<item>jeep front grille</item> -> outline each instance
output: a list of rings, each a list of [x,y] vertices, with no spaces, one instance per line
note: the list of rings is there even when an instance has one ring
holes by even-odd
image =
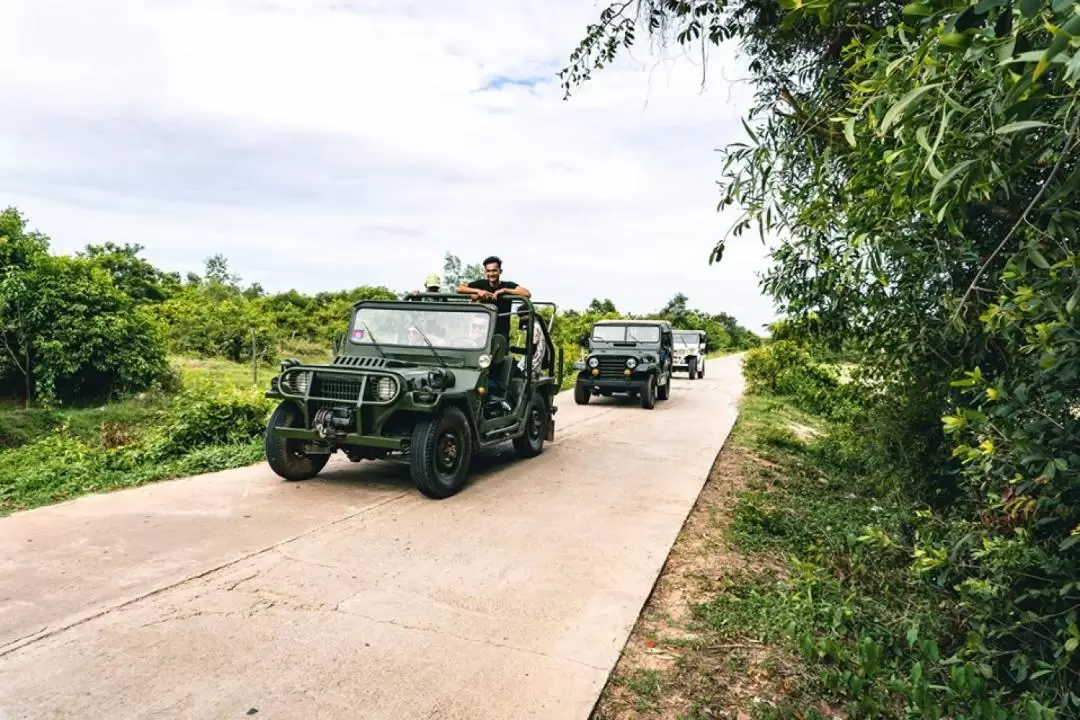
[[[351,402],[357,402],[363,391],[363,401],[368,402],[388,402],[398,395],[398,381],[393,377],[382,375],[367,375],[367,382],[365,387],[363,376],[336,376],[316,374],[316,378],[312,391],[312,395],[331,400],[337,400]]]
[[[600,378],[609,377],[623,377],[626,369],[626,356],[596,356],[599,362],[598,366]]]
[[[312,394],[330,399],[356,402],[360,397],[360,393],[363,387],[363,381],[361,377],[335,377],[317,376],[318,381],[314,385]]]
[[[336,374],[307,371],[300,373],[286,371],[282,377],[281,388],[286,394],[301,396],[313,401],[359,403],[363,392],[363,403],[386,404],[397,398],[401,390],[399,378],[386,374]]]

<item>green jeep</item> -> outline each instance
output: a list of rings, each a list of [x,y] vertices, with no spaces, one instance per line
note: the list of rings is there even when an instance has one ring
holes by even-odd
[[[631,397],[640,396],[641,407],[652,410],[657,400],[667,400],[670,396],[673,350],[672,328],[669,322],[660,320],[604,320],[593,324],[588,340],[589,356],[574,366],[578,371],[574,392],[575,402],[581,405],[587,404],[592,395],[610,396],[615,393],[624,393]]]
[[[359,301],[353,308],[347,335],[339,335],[330,364],[306,364],[285,359],[266,396],[281,401],[271,416],[265,436],[265,452],[270,468],[290,482],[314,477],[323,469],[332,453],[340,449],[353,462],[369,459],[408,460],[413,483],[428,497],[442,499],[458,493],[468,477],[471,459],[476,452],[511,440],[518,455],[527,458],[540,454],[545,440],[554,440],[554,398],[561,381],[561,358],[554,355],[550,331],[536,305],[524,297],[512,315],[527,318],[527,338],[538,324],[546,350],[542,368],[533,368],[532,352],[523,352],[523,369],[511,357],[508,337],[493,334],[498,313],[494,305],[471,302],[467,294],[421,293],[401,301]]]

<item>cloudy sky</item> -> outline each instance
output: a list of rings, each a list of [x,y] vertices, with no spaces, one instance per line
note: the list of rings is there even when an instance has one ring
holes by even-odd
[[[708,252],[734,218],[716,211],[720,156],[714,149],[744,136],[739,120],[751,98],[740,63],[729,50],[713,50],[703,93],[700,57],[650,54],[646,42],[564,102],[556,73],[604,4],[586,0],[170,0],[4,0],[0,34],[0,205],[15,205],[66,254],[90,242],[138,242],[153,263],[170,270],[200,270],[205,257],[222,251],[234,272],[273,291],[294,287],[308,292],[374,283],[409,290],[441,266],[447,250],[475,263],[491,252],[504,257],[505,277],[529,286],[536,298],[581,307],[593,297],[609,297],[623,310],[645,313],[681,290],[700,309],[729,312],[754,330],[774,318],[771,303],[757,290],[767,251],[754,236],[734,241],[720,266],[707,265]]]

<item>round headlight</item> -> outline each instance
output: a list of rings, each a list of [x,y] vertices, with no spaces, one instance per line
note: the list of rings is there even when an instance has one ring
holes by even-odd
[[[282,382],[282,387],[288,392],[304,395],[307,391],[311,374],[310,370],[297,373],[293,373],[285,377]]]
[[[594,357],[592,357],[588,359],[588,366],[591,368],[595,368],[597,367],[599,363],[598,358]]]
[[[488,368],[491,364],[492,360],[490,356],[485,354],[478,357],[478,363],[480,368],[484,369]]]
[[[393,397],[396,389],[396,383],[392,378],[386,377],[378,379],[377,388],[377,398],[381,401],[388,401]]]
[[[635,368],[638,363],[635,358],[628,358],[626,362],[627,368],[631,369]]]

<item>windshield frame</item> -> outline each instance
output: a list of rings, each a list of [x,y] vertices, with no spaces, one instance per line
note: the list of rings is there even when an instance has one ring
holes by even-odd
[[[422,313],[434,316],[448,316],[454,313],[484,316],[487,320],[487,328],[480,347],[466,347],[443,344],[450,338],[435,338],[424,328],[419,329],[428,335],[434,349],[454,354],[464,353],[478,356],[489,352],[496,323],[496,315],[493,309],[480,304],[423,303],[384,301],[363,301],[353,306],[346,337],[346,347],[353,353],[370,350],[378,355],[379,347],[385,351],[391,348],[393,353],[406,352],[410,354],[417,353],[431,357],[431,348],[419,336],[416,343],[399,343],[397,337],[384,338],[377,328],[371,326],[370,318],[362,317],[365,310],[389,311],[410,314]],[[358,341],[354,339],[354,332],[359,329],[362,333],[365,329],[358,321],[366,321],[375,337],[375,343],[365,340]],[[406,322],[402,322],[399,331],[407,330]]]
[[[673,343],[687,345],[700,346],[704,341],[701,333],[697,331],[683,331],[675,330],[673,333]]]
[[[613,323],[609,324],[595,324],[590,332],[590,343],[623,344],[628,343],[652,345],[661,344],[663,337],[663,328],[659,325],[631,323]],[[655,331],[657,337],[653,339],[627,339],[628,332],[631,328],[635,329]],[[619,328],[623,330],[621,339],[614,339],[596,336],[597,330],[605,330]]]

